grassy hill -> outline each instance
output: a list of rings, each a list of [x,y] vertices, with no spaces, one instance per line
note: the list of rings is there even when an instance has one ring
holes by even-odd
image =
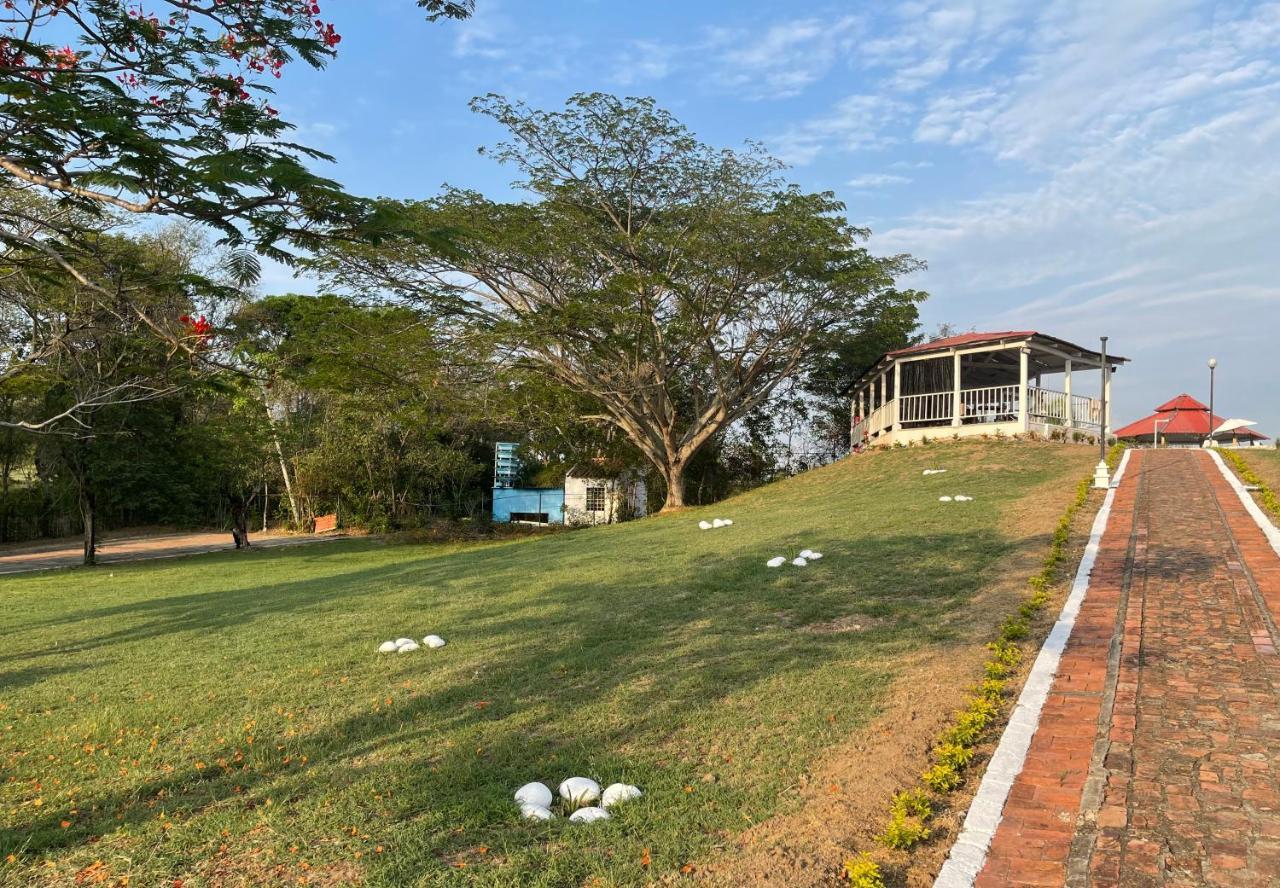
[[[219,886],[268,884],[517,885],[637,884],[723,857],[745,828],[803,804],[802,786],[836,744],[901,742],[885,725],[899,679],[936,664],[935,710],[944,713],[960,696],[1000,616],[1010,609],[1056,518],[1097,456],[1091,448],[989,441],[858,456],[701,510],[621,525],[500,543],[418,546],[359,541],[295,550],[216,555],[0,579],[0,885],[105,884]],[[638,784],[646,795],[601,825],[525,824],[510,799],[516,786],[577,775]],[[402,655],[375,653],[383,639],[431,632],[448,638],[448,647]],[[809,547],[827,556],[806,568],[767,569],[765,559]],[[882,800],[855,784],[843,788],[853,812]],[[730,528],[699,532],[699,518],[732,517]],[[938,496],[973,495],[974,502],[943,505]],[[948,473],[921,477],[933,465]]]

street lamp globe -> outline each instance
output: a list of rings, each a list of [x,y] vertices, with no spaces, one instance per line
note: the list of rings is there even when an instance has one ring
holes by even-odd
[[[1216,368],[1217,362],[1216,358],[1211,357],[1208,362],[1208,366],[1211,370]]]

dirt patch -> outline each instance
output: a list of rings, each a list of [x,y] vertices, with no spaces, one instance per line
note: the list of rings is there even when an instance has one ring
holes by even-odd
[[[835,634],[866,631],[873,628],[883,622],[883,619],[866,615],[855,614],[844,616],[831,620],[808,624],[800,627],[801,631],[821,635]]]
[[[1041,485],[1009,509],[1002,520],[1003,530],[1019,541],[1013,553],[999,566],[994,583],[980,593],[957,622],[966,641],[910,662],[891,690],[883,714],[863,730],[830,749],[795,790],[786,811],[737,835],[721,857],[696,868],[695,875],[705,884],[719,886],[787,886],[793,888],[841,885],[843,862],[859,850],[875,851],[890,886],[930,886],[956,835],[999,732],[979,751],[965,788],[950,797],[948,807],[935,813],[932,839],[911,853],[887,852],[878,843],[892,794],[915,784],[928,763],[929,747],[980,678],[986,642],[993,638],[1000,621],[1026,597],[1026,580],[1041,566],[1054,527],[1074,495],[1073,472],[1064,479]],[[1036,647],[1056,617],[1101,498],[1095,494],[1076,519],[1069,553],[1052,601],[1040,620],[1028,649]],[[853,625],[868,626],[864,618],[854,615],[801,628],[807,631],[857,631]],[[1028,658],[1010,693],[1016,696],[1032,657]],[[1078,477],[1086,475],[1088,458],[1072,454],[1082,467]]]

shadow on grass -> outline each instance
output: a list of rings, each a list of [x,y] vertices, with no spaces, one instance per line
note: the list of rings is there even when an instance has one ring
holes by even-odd
[[[844,539],[808,539],[825,550],[828,559],[809,568],[767,571],[757,550],[679,564],[680,580],[653,583],[653,561],[671,541],[665,526],[631,534],[637,550],[651,553],[603,572],[527,591],[530,578],[554,573],[592,541],[569,536],[544,540],[537,546],[499,544],[418,559],[410,555],[393,563],[256,587],[181,594],[81,609],[58,619],[23,626],[21,631],[75,621],[131,623],[57,648],[58,656],[89,655],[77,664],[0,671],[0,688],[11,690],[49,676],[101,664],[100,655],[119,645],[188,633],[211,634],[371,599],[394,585],[446,614],[460,646],[467,637],[498,648],[499,656],[455,674],[449,686],[418,694],[392,710],[355,714],[289,742],[290,758],[312,762],[307,769],[255,757],[254,768],[184,769],[131,782],[127,789],[88,793],[78,800],[81,815],[72,829],[60,828],[60,811],[42,811],[0,835],[0,853],[44,854],[155,819],[148,801],[163,798],[168,815],[180,823],[209,812],[261,811],[266,798],[284,799],[281,814],[356,782],[384,787],[381,800],[349,804],[379,809],[412,835],[423,856],[389,855],[372,864],[390,881],[411,880],[413,867],[442,861],[481,840],[505,847],[508,858],[547,853],[548,829],[520,824],[509,793],[524,782],[586,772],[610,780],[631,773],[643,758],[648,798],[683,799],[682,786],[695,779],[699,761],[683,761],[664,747],[669,734],[695,721],[717,703],[835,660],[855,664],[868,721],[903,652],[957,641],[956,617],[1012,543],[990,530]],[[572,734],[566,724],[532,724],[526,714],[549,706],[567,715],[625,696],[626,713]],[[725,783],[700,789],[697,804],[730,810],[777,796]],[[884,619],[867,633],[822,634],[800,631],[807,624],[855,612]],[[569,844],[595,842],[628,828],[625,814],[602,831],[562,836]],[[586,873],[587,863],[570,854],[554,863],[555,879],[571,880]],[[725,817],[706,815],[691,821],[689,842],[722,828]],[[328,561],[352,552],[280,550],[268,557]],[[0,662],[17,663],[52,652],[7,653]]]

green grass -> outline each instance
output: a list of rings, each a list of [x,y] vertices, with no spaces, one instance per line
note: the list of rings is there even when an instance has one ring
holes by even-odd
[[[385,545],[369,541],[48,573],[0,579],[0,885],[41,885],[129,877],[131,885],[339,884],[540,886],[637,884],[713,854],[731,834],[785,807],[781,797],[826,748],[874,719],[906,658],[988,640],[997,626],[976,625],[970,604],[1015,543],[1005,532],[1006,511],[1038,485],[1060,480],[1042,506],[1057,515],[1093,459],[1088,448],[992,443],[948,445],[860,457],[687,514],[528,540],[472,545]],[[579,775],[638,784],[646,794],[603,825],[525,824],[510,797],[520,784]],[[445,635],[448,648],[405,655],[375,653],[387,637]],[[766,569],[765,559],[809,547],[827,556],[806,568]],[[852,614],[868,620],[863,632],[819,633],[805,628]],[[702,532],[696,521],[731,516],[734,527]],[[937,495],[959,491],[977,500],[943,507]],[[921,478],[922,466],[949,467],[945,475]]]

